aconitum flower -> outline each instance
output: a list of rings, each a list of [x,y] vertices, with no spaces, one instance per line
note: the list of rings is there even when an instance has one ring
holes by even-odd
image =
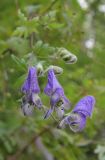
[[[80,113],[84,115],[85,117],[89,117],[93,114],[92,113],[95,103],[95,98],[92,96],[86,96],[84,97],[78,102],[73,110],[73,113]]]
[[[69,125],[72,131],[73,130],[75,132],[77,132],[83,130],[86,124],[87,117],[90,117],[92,114],[95,103],[95,98],[92,96],[87,96],[83,98],[82,98],[76,105],[70,114],[71,115],[66,116],[62,121],[61,120],[60,127],[67,125]]]
[[[59,112],[59,110],[57,110],[57,107],[62,106],[62,110],[60,110],[60,112],[64,113],[63,112],[63,108],[65,109],[69,109],[70,105],[70,102],[66,97],[64,93],[64,91],[62,87],[59,83],[54,73],[54,70],[53,69],[49,69],[48,74],[48,82],[44,90],[44,93],[50,97],[50,103],[51,107],[47,112],[45,116],[45,118],[48,118],[51,114],[56,107],[56,110]]]
[[[21,89],[22,93],[26,94],[25,95],[23,98],[22,103],[22,109],[24,114],[27,115],[30,113],[32,112],[32,108],[35,106],[39,108],[43,107],[42,106],[42,103],[40,97],[37,95],[40,93],[40,89],[38,84],[37,73],[37,69],[34,67],[30,67],[28,73],[27,77]],[[29,110],[29,113],[28,112]]]

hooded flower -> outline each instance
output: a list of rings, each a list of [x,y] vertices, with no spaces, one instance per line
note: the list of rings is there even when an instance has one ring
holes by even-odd
[[[84,115],[85,117],[89,117],[93,114],[92,113],[95,103],[95,98],[92,96],[86,96],[84,97],[78,102],[73,110],[73,113],[80,113]]]
[[[21,91],[22,89],[22,92],[26,94],[29,93],[34,93],[38,94],[40,91],[39,84],[38,86],[37,73],[37,69],[34,67],[30,67],[28,73],[27,77],[23,85]]]
[[[54,70],[53,69],[49,69],[48,74],[48,82],[44,90],[44,93],[50,97],[50,103],[51,107],[47,112],[45,116],[45,118],[48,118],[55,108],[59,106],[63,105],[64,109],[69,109],[70,105],[70,103],[68,99],[66,97],[64,93],[64,91],[62,87],[59,83],[54,73]]]
[[[68,124],[73,131],[76,132],[83,130],[86,124],[87,117],[89,117],[93,114],[92,113],[95,103],[95,98],[92,96],[87,96],[83,98],[76,104],[76,105],[70,114],[71,115],[66,116],[61,122],[60,125],[61,127],[66,125]]]
[[[37,73],[37,69],[34,67],[30,67],[28,73],[27,77],[21,89],[22,93],[26,94],[25,95],[25,98],[24,96],[22,107],[23,105],[23,113],[25,110],[25,114],[28,114],[28,110],[31,105],[31,108],[35,106],[37,106],[39,109],[42,105],[42,103],[39,96],[37,95],[40,93],[40,89],[38,84]]]

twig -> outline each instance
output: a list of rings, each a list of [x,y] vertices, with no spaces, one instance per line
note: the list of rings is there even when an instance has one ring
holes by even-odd
[[[19,9],[19,5],[18,0],[15,0],[15,2],[17,13]]]
[[[1,54],[1,55],[5,55],[7,52],[12,53],[13,52],[12,49],[8,48],[4,50]]]
[[[57,2],[59,1],[57,0],[53,0],[51,4],[41,13],[44,14],[50,10],[52,9],[52,8],[56,3]]]
[[[35,142],[35,144],[37,148],[40,152],[44,158],[44,159],[49,160],[54,160],[54,157],[53,156],[44,144],[41,138],[42,137],[38,137]]]
[[[33,31],[30,36],[30,47],[33,48],[35,36],[35,33]]]

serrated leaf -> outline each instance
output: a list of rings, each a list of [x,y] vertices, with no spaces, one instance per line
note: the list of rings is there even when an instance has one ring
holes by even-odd
[[[24,26],[20,26],[22,27],[17,27],[15,31],[13,32],[13,36],[17,36],[21,37],[24,36],[26,38],[28,35],[28,31],[26,27]]]
[[[24,75],[20,76],[17,80],[14,85],[15,88],[19,88],[17,87],[21,86],[25,79],[26,75],[25,73]]]
[[[40,40],[36,42],[35,46],[33,46],[33,50],[37,52],[38,52],[43,45],[43,42]]]
[[[19,59],[19,58],[12,54],[11,57],[16,64],[22,69],[26,70],[26,66],[27,68],[25,60],[22,58],[23,59]]]
[[[11,57],[15,63],[19,65],[20,63],[19,59],[14,55],[12,53]]]
[[[11,145],[11,144],[6,137],[7,136],[2,136],[1,139],[4,145],[6,150],[7,150],[8,153],[11,153],[13,149]]]
[[[45,15],[47,16],[51,19],[53,19],[54,17],[54,20],[57,13],[57,10],[52,10],[54,11],[51,11],[47,14]]]
[[[20,37],[13,37],[7,40],[8,48],[9,48],[15,52],[20,54],[24,54],[23,55],[29,52],[30,48],[29,47],[29,43],[27,39],[24,39]]]

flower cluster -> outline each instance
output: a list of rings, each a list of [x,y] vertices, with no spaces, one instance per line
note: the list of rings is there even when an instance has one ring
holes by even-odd
[[[71,103],[67,97],[65,95],[63,88],[58,81],[56,77],[54,67],[49,67],[48,71],[47,69],[48,79],[47,84],[44,89],[44,93],[50,98],[50,107],[46,112],[44,116],[45,119],[49,117],[53,112],[54,111],[56,112],[58,117],[60,121],[59,126],[61,128],[66,127],[64,126],[69,125],[72,131],[77,132],[83,130],[86,124],[87,117],[91,117],[92,113],[95,103],[95,98],[92,96],[87,96],[83,98],[78,102],[74,108],[69,114],[65,114],[65,110],[67,110],[71,107]],[[21,89],[21,90],[24,95],[22,99],[22,103],[21,107],[24,114],[25,115],[30,115],[33,113],[34,107],[37,107],[39,109],[40,109],[44,106],[43,105],[39,96],[40,90],[38,82],[38,74],[39,72],[37,67],[33,67],[33,66],[29,68],[29,69],[27,77]]]

